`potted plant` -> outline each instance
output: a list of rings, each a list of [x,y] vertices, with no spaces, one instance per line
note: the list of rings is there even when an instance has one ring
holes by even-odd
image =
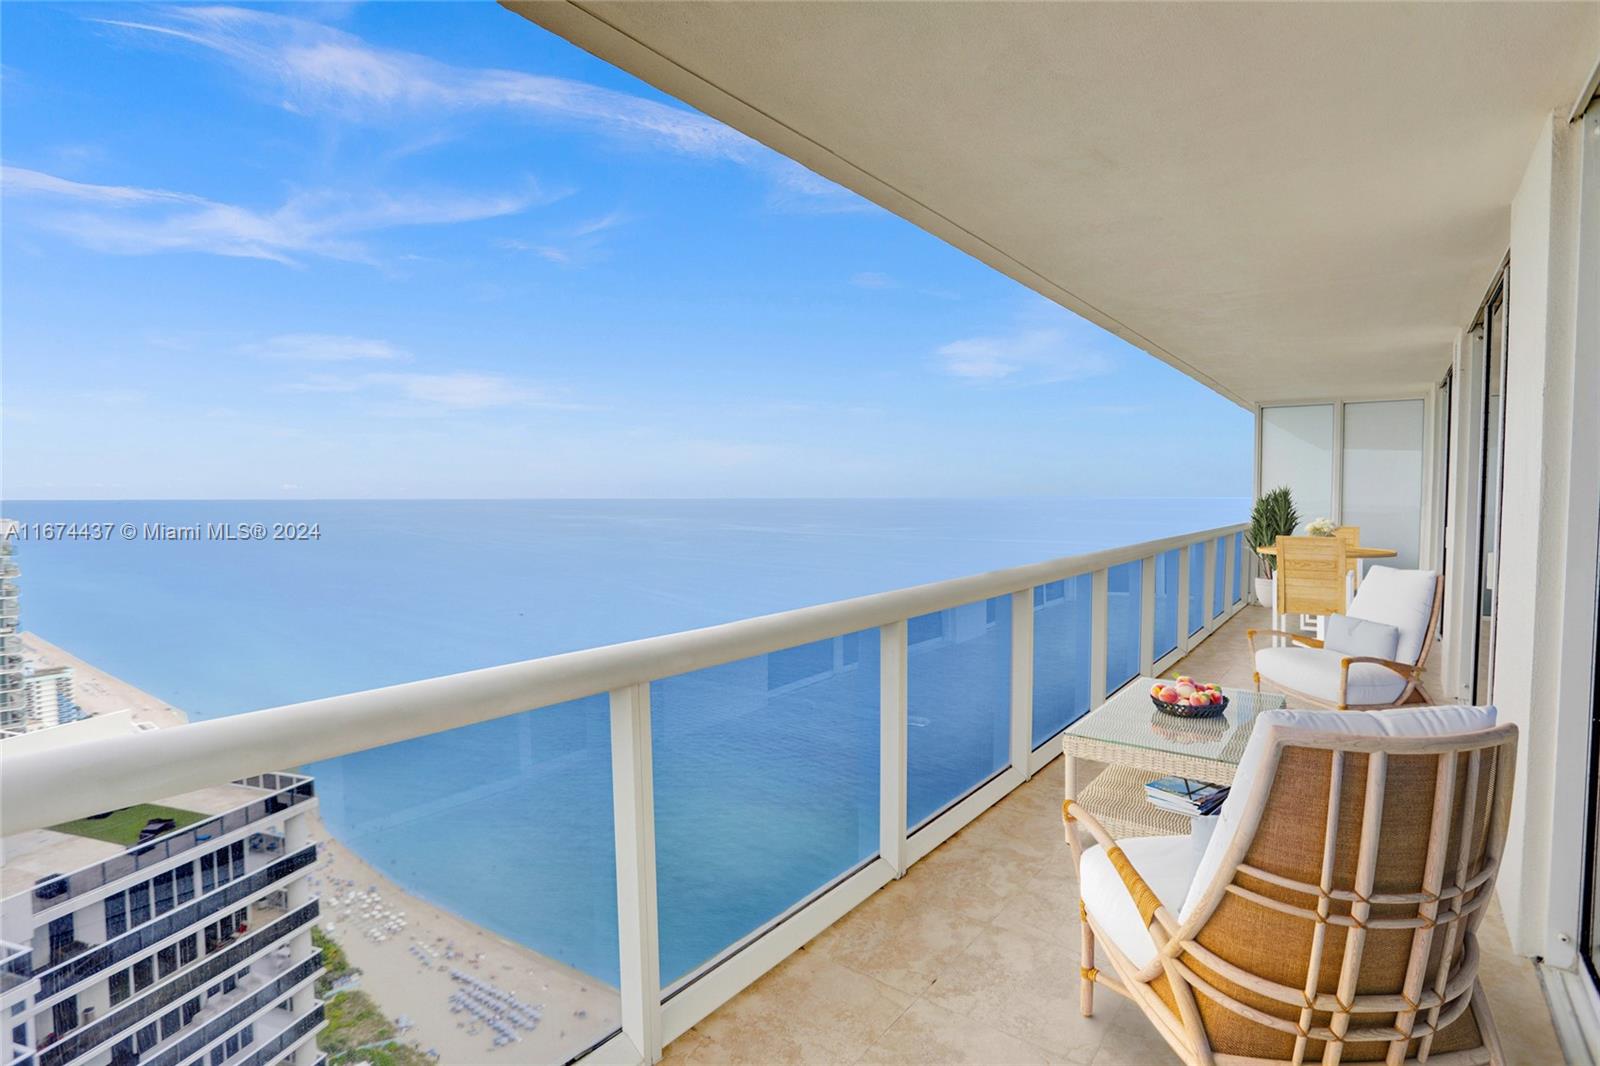
[[[1288,486],[1281,486],[1264,493],[1256,502],[1252,511],[1247,541],[1266,571],[1266,576],[1255,577],[1255,590],[1257,602],[1270,603],[1272,598],[1270,580],[1275,564],[1274,556],[1260,554],[1260,548],[1273,546],[1278,537],[1292,535],[1300,520]]]

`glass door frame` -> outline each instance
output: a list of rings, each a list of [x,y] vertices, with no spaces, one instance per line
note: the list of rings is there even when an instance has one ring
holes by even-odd
[[[1510,266],[1508,261],[1491,285],[1472,328],[1482,336],[1477,371],[1482,379],[1481,430],[1475,442],[1477,475],[1475,537],[1469,637],[1471,653],[1465,666],[1470,702],[1476,705],[1491,702],[1493,687],[1493,654],[1498,601],[1498,575],[1500,558],[1503,490],[1507,367],[1509,363],[1509,290]],[[1484,548],[1493,522],[1494,574],[1488,574]],[[1484,595],[1487,590],[1495,596],[1488,614],[1487,634],[1484,628]],[[1490,442],[1496,443],[1493,455],[1493,514],[1488,507],[1491,501]],[[1497,388],[1499,400],[1498,412],[1493,405]],[[1499,346],[1498,366],[1495,354],[1497,338]]]

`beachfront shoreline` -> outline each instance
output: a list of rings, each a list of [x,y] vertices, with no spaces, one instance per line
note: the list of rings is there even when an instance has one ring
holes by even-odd
[[[310,874],[311,888],[322,898],[321,930],[343,949],[352,967],[361,971],[356,987],[370,995],[389,1019],[408,1022],[399,1039],[433,1053],[447,1066],[475,1066],[486,1063],[562,1063],[619,1027],[619,993],[599,981],[473,923],[404,889],[334,836],[314,811],[311,836],[319,843],[319,856]],[[187,713],[98,669],[33,633],[22,633],[25,660],[37,666],[72,666],[77,674],[78,703],[90,716],[131,709],[134,719],[163,729],[187,723]],[[520,1013],[523,1021],[536,1012],[540,1020],[534,1029],[502,1022],[516,1040],[496,1046],[496,1034],[459,999],[470,986],[453,974],[469,976],[503,997],[538,1009]]]

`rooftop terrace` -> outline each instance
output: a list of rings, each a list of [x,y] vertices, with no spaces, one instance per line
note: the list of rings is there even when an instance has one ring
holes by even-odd
[[[0,837],[0,898],[31,889],[38,879],[51,875],[70,874],[125,853],[131,845],[117,843],[87,835],[55,829],[40,829]],[[263,798],[265,789],[230,783],[191,791],[157,801],[155,805],[195,814],[200,818],[178,820],[180,830],[191,824],[244,807]]]

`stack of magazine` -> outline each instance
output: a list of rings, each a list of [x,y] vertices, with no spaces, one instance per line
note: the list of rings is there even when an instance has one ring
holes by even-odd
[[[1145,784],[1145,789],[1148,801],[1157,808],[1188,816],[1208,816],[1216,813],[1228,795],[1229,787],[1208,782],[1178,777],[1164,777]]]

